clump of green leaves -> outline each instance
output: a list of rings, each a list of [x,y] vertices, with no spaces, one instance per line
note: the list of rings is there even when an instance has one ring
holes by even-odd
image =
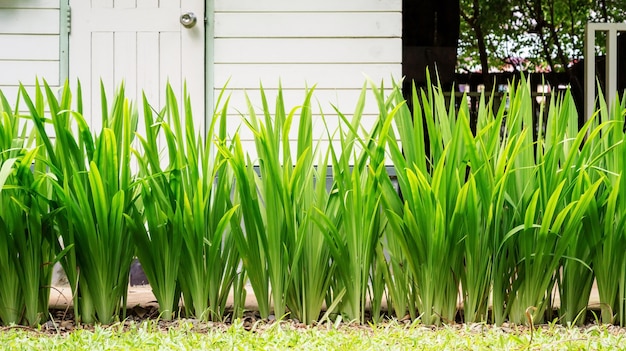
[[[622,326],[626,326],[626,258],[623,254],[623,250],[626,245],[626,176],[624,172],[626,165],[626,136],[624,129],[626,110],[626,95],[620,100],[607,103],[601,94],[599,100],[600,109],[596,113],[594,120],[596,124],[607,125],[602,131],[602,137],[592,139],[589,143],[597,152],[597,169],[602,170],[605,175],[603,187],[604,191],[603,196],[598,198],[598,211],[591,214],[589,222],[596,237],[594,252],[591,262],[597,283],[600,299],[601,319],[603,323],[618,323]]]
[[[410,92],[411,110],[397,85],[389,89],[369,83],[380,112],[370,129],[363,128],[367,84],[351,116],[336,109],[334,116],[320,114],[330,145],[324,150],[313,134],[313,89],[307,90],[302,105],[288,109],[279,88],[273,110],[261,86],[261,112],[249,101],[240,129],[230,136],[229,98],[217,108],[205,132],[196,125],[187,92],[179,99],[167,85],[165,105],[157,111],[144,97],[142,104],[144,131],[137,130],[139,115],[120,87],[109,106],[102,91],[102,129],[93,131],[82,111],[79,85],[75,106],[67,83],[57,96],[47,85],[37,86],[32,96],[19,89],[33,131],[20,125],[19,103],[13,110],[1,94],[0,126],[0,266],[0,322],[36,324],[45,319],[51,264],[60,259],[73,291],[75,314],[81,321],[111,323],[125,306],[130,260],[137,254],[159,303],[162,319],[174,319],[182,296],[185,315],[204,320],[223,320],[228,313],[241,316],[248,280],[254,291],[262,318],[291,316],[311,325],[319,320],[337,315],[364,323],[368,315],[379,321],[385,300],[392,315],[419,319],[427,325],[456,321],[460,309],[467,322],[534,324],[553,318],[555,290],[560,298],[558,312],[564,323],[582,323],[593,281],[598,281],[603,322],[625,324],[626,261],[620,253],[625,244],[624,122],[626,98],[607,105],[600,96],[600,110],[580,129],[570,92],[552,98],[543,108],[548,119],[534,119],[529,85],[525,79],[511,84],[501,103],[481,97],[474,125],[465,99],[449,98],[436,86]],[[243,149],[241,128],[251,132],[254,150]],[[228,294],[234,294],[233,311],[226,308]],[[339,121],[338,129],[330,130],[330,117]]]
[[[253,132],[258,159],[253,160],[244,152],[238,133],[234,137],[234,150],[221,149],[233,168],[237,186],[236,198],[243,215],[243,232],[235,231],[237,245],[257,300],[262,318],[270,314],[270,300],[277,318],[283,318],[288,308],[292,316],[308,323],[318,320],[332,277],[332,269],[329,250],[321,230],[314,222],[319,216],[317,209],[321,209],[323,213],[328,205],[329,197],[326,187],[326,161],[318,156],[312,134],[312,114],[311,101],[313,89],[307,91],[302,105],[287,111],[283,100],[282,89],[278,90],[274,112],[270,109],[263,87],[260,91],[263,105],[262,116],[258,116],[253,105],[248,101],[248,114],[244,119],[245,126]],[[297,119],[298,138],[294,150],[289,138],[293,122]],[[254,170],[258,165],[258,173]]]
[[[232,288],[235,296],[234,314],[239,315],[243,308],[245,275],[239,272],[240,259],[234,243],[235,232],[239,232],[239,213],[231,198],[234,185],[232,171],[229,165],[217,150],[218,145],[227,149],[223,124],[216,132],[217,123],[220,119],[216,112],[205,139],[195,126],[188,96],[183,97],[183,115],[180,114],[178,102],[170,85],[166,89],[166,104],[155,120],[150,104],[144,99],[144,115],[146,130],[146,138],[140,137],[143,154],[137,153],[142,175],[141,179],[142,189],[141,196],[147,228],[141,221],[134,224],[138,256],[159,303],[161,316],[170,320],[178,306],[181,291],[187,314],[205,320],[220,320],[225,317],[226,300]],[[165,143],[166,159],[158,156],[162,154],[158,139]]]
[[[0,321],[4,324],[24,323],[32,326],[47,320],[52,266],[54,262],[57,233],[53,221],[55,212],[49,201],[50,188],[46,175],[45,159],[42,148],[38,147],[39,138],[33,138],[19,113],[19,98],[13,111],[5,97],[0,91],[0,255]]]
[[[20,89],[39,137],[44,145],[51,173],[55,181],[53,198],[59,207],[57,221],[64,248],[74,248],[61,260],[74,294],[74,307],[77,318],[86,323],[101,322],[110,324],[117,316],[127,293],[130,264],[134,251],[126,217],[136,216],[134,203],[137,196],[130,167],[131,143],[134,137],[137,120],[137,112],[125,97],[123,86],[116,92],[110,110],[103,86],[101,90],[102,108],[102,130],[95,132],[91,131],[82,113],[80,87],[78,87],[77,109],[73,110],[71,105],[72,97],[68,84],[65,84],[59,100],[48,85],[44,86],[50,118],[45,117],[43,107],[44,103],[42,89],[36,89],[34,103],[22,86]],[[46,129],[50,123],[54,129],[54,140]]]

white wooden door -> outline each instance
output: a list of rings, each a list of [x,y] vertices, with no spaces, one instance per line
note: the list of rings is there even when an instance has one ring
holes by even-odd
[[[82,86],[85,118],[90,121],[93,128],[100,128],[101,122],[100,80],[102,80],[110,103],[112,94],[123,80],[128,97],[141,105],[142,90],[155,108],[164,106],[166,82],[170,82],[180,99],[185,81],[190,94],[197,126],[201,129],[204,122],[205,86],[205,0],[70,0],[71,16],[71,26],[69,38],[69,71],[70,81],[73,85],[79,79]],[[193,13],[198,20],[190,29],[181,24],[181,15]]]

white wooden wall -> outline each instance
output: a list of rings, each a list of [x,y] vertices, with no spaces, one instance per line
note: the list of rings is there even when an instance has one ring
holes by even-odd
[[[302,103],[305,86],[317,85],[315,97],[327,116],[331,127],[338,123],[331,103],[348,115],[352,112],[366,77],[378,82],[384,79],[389,87],[392,77],[398,81],[401,77],[402,46],[401,42],[402,0],[213,0],[214,13],[208,20],[214,32],[213,43],[209,42],[212,59],[208,68],[214,82],[212,91],[206,93],[216,96],[228,81],[228,89],[232,94],[230,106],[234,121],[238,121],[236,109],[246,111],[244,92],[248,93],[254,104],[260,108],[260,101],[257,89],[262,81],[272,106],[280,80],[288,108]],[[60,0],[0,0],[0,89],[13,100],[20,82],[32,86],[36,77],[45,78],[53,86],[59,84],[60,34]],[[366,106],[364,124],[371,124],[377,112],[375,101],[370,97]],[[316,136],[326,137],[320,119],[315,122]],[[251,140],[252,134],[243,134],[244,139]],[[163,87],[145,87],[141,88],[163,90]]]
[[[344,114],[351,114],[367,76],[377,82],[384,80],[389,86],[392,77],[398,81],[401,77],[402,40],[402,0],[275,0],[269,1],[247,0],[215,0],[214,25],[214,63],[213,67],[215,94],[228,82],[228,89],[232,94],[230,105],[232,114],[236,114],[235,109],[246,111],[245,91],[256,106],[261,106],[257,90],[261,81],[268,94],[269,102],[273,107],[279,80],[282,84],[287,108],[302,104],[305,86],[317,85],[315,96],[332,125],[334,112],[330,104],[336,105]],[[364,123],[371,123],[378,111],[374,99],[370,97],[366,106]],[[322,124],[319,118],[314,124],[317,137],[325,136]],[[242,138],[250,144],[251,134],[243,133]]]
[[[0,0],[0,88],[12,104],[15,100],[20,81],[28,87],[32,87],[37,76],[40,80],[44,77],[51,86],[59,86],[60,34],[60,0]]]

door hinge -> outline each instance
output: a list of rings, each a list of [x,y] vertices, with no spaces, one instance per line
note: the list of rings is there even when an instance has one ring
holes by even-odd
[[[66,8],[66,12],[64,16],[65,21],[65,25],[67,29],[67,31],[68,35],[71,31],[71,9],[69,6]]]

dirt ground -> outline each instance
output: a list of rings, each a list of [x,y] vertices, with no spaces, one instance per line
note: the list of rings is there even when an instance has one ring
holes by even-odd
[[[155,298],[149,285],[143,285],[139,286],[129,286],[127,308],[134,308],[138,306],[145,308],[157,307],[157,303]],[[56,286],[51,289],[50,308],[55,309],[62,310],[66,309],[72,305],[72,294],[69,286]],[[255,298],[251,286],[247,285],[245,290],[247,290],[245,308],[247,310],[253,310],[257,308]],[[589,304],[590,308],[600,308],[598,289],[596,285],[594,284],[591,294]],[[554,305],[557,308],[560,304],[560,302],[558,294],[555,290]],[[232,295],[227,302],[227,307],[232,307]],[[386,306],[383,302],[383,308],[386,309]],[[459,296],[459,304],[461,304],[461,299]]]
[[[200,323],[199,321],[186,319],[175,319],[171,321],[159,320],[158,305],[149,285],[129,286],[126,316],[122,322],[116,323],[125,329],[129,327],[134,323],[151,319],[156,321],[160,329],[165,330],[178,325],[183,322],[194,324],[194,330],[199,327],[202,331],[208,328],[216,328],[226,330],[233,322],[228,316],[224,321],[216,322]],[[93,326],[77,324],[73,314],[71,292],[69,286],[56,286],[51,291],[50,305],[51,319],[42,325],[41,331],[45,333],[58,333],[65,334],[77,329],[93,328]],[[247,330],[259,330],[278,322],[273,315],[268,319],[262,319],[258,313],[253,291],[250,286],[246,286],[247,295],[244,314],[241,319],[243,328]],[[597,312],[599,308],[599,298],[597,288],[594,283],[589,306]],[[308,326],[296,320],[289,319],[281,322],[290,328],[307,328]],[[589,312],[584,325],[594,324],[594,313]],[[409,324],[413,322],[407,317],[398,319],[396,323]],[[555,308],[559,303],[558,294],[555,294]],[[357,324],[349,323],[349,327],[356,328],[361,327]],[[232,296],[227,303],[227,307],[232,307]],[[517,330],[525,326],[515,326]],[[382,309],[386,310],[385,302]],[[483,329],[485,324],[480,323]],[[507,327],[507,324],[502,327]]]
[[[139,306],[146,308],[153,307],[157,307],[157,302],[150,286],[148,285],[142,285],[140,286],[133,286],[129,287],[127,305],[128,308],[133,308]],[[50,308],[54,309],[62,310],[72,306],[72,293],[69,286],[56,286],[51,289]],[[250,286],[247,286],[247,295],[245,306],[246,309],[256,309],[256,301],[254,297],[254,294]],[[227,303],[227,307],[232,307],[232,297],[230,297]]]

